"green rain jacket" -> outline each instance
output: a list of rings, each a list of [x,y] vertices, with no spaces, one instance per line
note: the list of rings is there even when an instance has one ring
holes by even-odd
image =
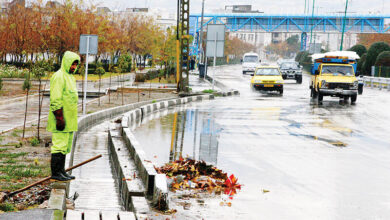
[[[73,75],[69,73],[70,68],[73,62],[77,60],[80,65],[80,56],[73,52],[67,51],[64,55],[62,61],[61,68],[56,72],[52,75],[50,82],[50,109],[47,126],[47,130],[51,132],[70,132],[77,131],[78,127],[78,93],[75,79]],[[56,119],[53,113],[53,111],[63,108],[63,112],[65,123],[65,129],[62,131],[58,131],[56,128]]]

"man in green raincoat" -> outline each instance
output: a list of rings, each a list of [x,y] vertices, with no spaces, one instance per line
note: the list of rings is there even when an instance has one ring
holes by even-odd
[[[75,73],[80,62],[80,56],[73,52],[66,51],[62,59],[61,68],[52,75],[50,82],[50,108],[47,126],[47,130],[52,133],[51,162],[52,179],[62,181],[66,181],[76,178],[71,176],[65,172],[65,164],[66,154],[70,153],[73,140],[73,134],[78,128],[78,93],[75,79],[73,75]]]

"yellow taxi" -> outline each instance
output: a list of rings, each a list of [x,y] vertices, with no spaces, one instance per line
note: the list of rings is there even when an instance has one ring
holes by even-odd
[[[250,88],[251,87],[252,91],[276,91],[280,93],[281,94],[283,94],[283,87],[284,81],[282,77],[282,75],[279,69],[279,67],[275,66],[258,66],[252,75]]]

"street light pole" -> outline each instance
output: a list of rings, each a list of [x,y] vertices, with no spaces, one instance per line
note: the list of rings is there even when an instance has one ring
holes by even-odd
[[[340,51],[344,50],[343,49],[344,34],[345,32],[346,18],[348,6],[348,0],[346,0],[345,14],[344,15],[343,24],[342,35],[340,47]]]
[[[200,58],[200,62],[203,63],[204,63],[203,60],[203,48],[202,44],[203,38],[203,29],[204,13],[204,6],[205,0],[203,0],[202,3],[201,21],[200,29],[199,42],[199,49],[201,53],[200,56],[201,56]]]
[[[315,4],[315,0],[313,0],[312,13],[312,21],[311,28],[310,41],[310,45],[309,49],[312,45],[312,38],[314,23],[314,14]]]
[[[306,7],[307,9],[307,0],[305,0],[305,3],[304,14],[306,14],[306,9],[307,11]]]
[[[180,15],[180,1],[182,0],[177,0],[177,22],[176,39],[176,64],[177,62],[176,69],[176,78],[177,86],[177,90],[179,93],[181,89],[181,85],[180,68],[181,68],[180,61],[180,46],[179,33]]]

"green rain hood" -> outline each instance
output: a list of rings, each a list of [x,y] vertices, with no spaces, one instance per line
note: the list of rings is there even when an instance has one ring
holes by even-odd
[[[78,93],[75,79],[73,75],[69,73],[70,68],[73,62],[77,60],[80,65],[80,56],[73,52],[67,51],[64,55],[62,61],[60,70],[54,73],[50,81],[50,108],[47,126],[47,130],[51,132],[68,132],[77,131],[78,127],[77,123],[78,119],[77,111],[78,99]],[[65,129],[62,131],[58,131],[56,128],[56,120],[53,111],[63,108],[63,112],[65,123]]]

